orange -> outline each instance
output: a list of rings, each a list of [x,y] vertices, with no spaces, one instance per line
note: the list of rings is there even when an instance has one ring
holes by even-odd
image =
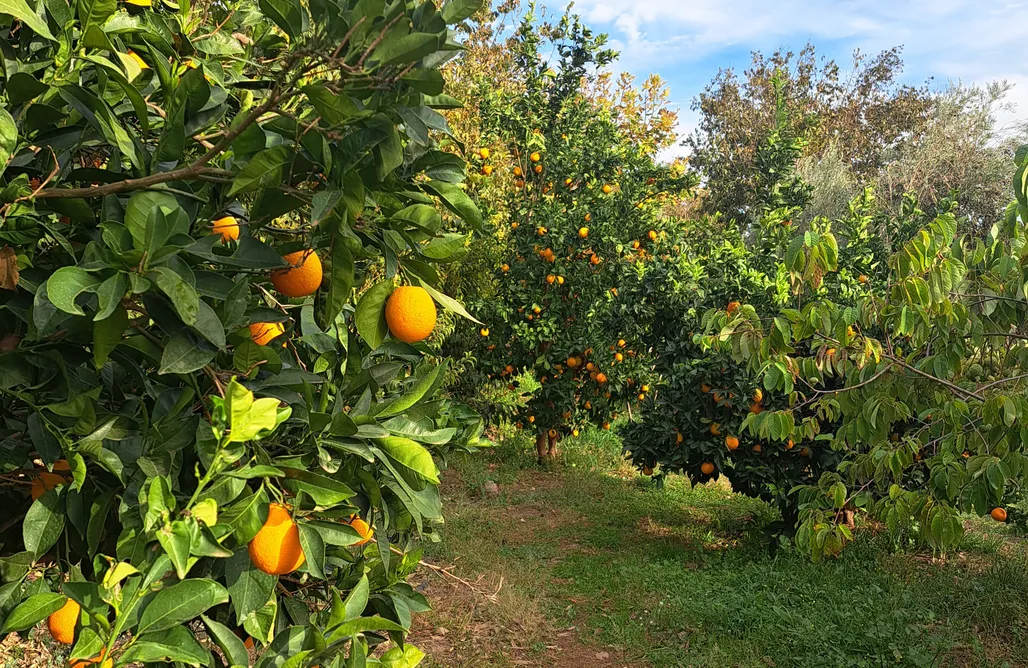
[[[712,389],[710,385],[706,383],[702,383],[701,386],[701,391],[704,393],[709,393]]]
[[[632,249],[637,250],[640,246],[640,242],[637,240],[632,240],[631,245]]]
[[[488,337],[489,335],[489,329],[487,328],[481,328],[480,331],[480,335],[484,337]]]
[[[519,177],[523,176],[523,171],[520,166],[516,166],[513,170],[513,174],[517,177]]]
[[[540,236],[544,236],[547,232],[548,231],[546,227],[540,226],[537,230],[537,234]]]
[[[586,370],[591,371],[595,370],[595,364],[592,362],[588,362],[586,365]]]
[[[533,152],[530,156],[530,160],[533,162],[539,162],[541,158],[541,155],[537,152]]]
[[[648,466],[644,466],[643,470],[643,474],[647,476],[651,476],[653,474],[653,470],[652,467]]]
[[[615,354],[615,360],[618,362],[622,362],[624,357],[622,353],[619,352]]]
[[[535,314],[539,314],[541,312],[541,308],[538,306],[533,306],[533,308],[532,309]]]
[[[605,194],[610,194],[612,191],[612,187],[608,184],[604,184],[602,187],[602,192]]]
[[[857,335],[856,334],[855,331],[851,325],[847,329],[847,333],[848,337],[853,338]]]
[[[508,273],[510,268],[508,264],[504,263],[501,267],[501,271],[504,273]]]
[[[739,445],[739,438],[732,436],[727,436],[725,442],[727,447],[730,451],[734,451]]]
[[[290,268],[272,272],[271,277],[272,284],[278,292],[288,297],[303,297],[316,293],[320,286],[324,275],[321,260],[313,250],[300,250],[283,256],[284,260],[289,264]]]
[[[626,345],[626,341],[623,339],[619,339],[617,343],[618,346],[622,348],[624,348]]]
[[[649,391],[649,388],[647,384],[643,384],[641,388],[641,391],[644,392],[644,393]]]
[[[642,393],[638,394],[638,401],[644,401],[646,395]]]
[[[67,645],[73,644],[75,639],[75,629],[79,616],[81,608],[79,604],[69,597],[62,608],[49,616],[47,622],[50,633],[57,642]]]
[[[545,279],[548,284],[553,284],[556,280],[556,276],[551,274],[547,275],[546,279]]]
[[[739,309],[741,305],[738,301],[733,301],[728,304],[726,311],[730,314],[732,314]]]
[[[486,176],[490,176],[492,173],[494,169],[492,165],[484,165],[481,169],[481,173]]]
[[[601,372],[602,373],[598,373],[596,379],[595,379],[597,383],[602,385],[603,384],[607,382],[607,378],[605,374]]]
[[[748,411],[754,414],[760,414],[764,409],[761,404],[757,403],[752,403]]]
[[[221,234],[222,243],[226,243],[231,240],[237,240],[239,237],[239,225],[236,219],[231,216],[226,216],[214,221],[212,225],[212,234]]]
[[[590,228],[582,226],[578,231],[578,235],[579,237],[584,239],[588,237],[589,233],[589,229]]]
[[[534,424],[535,420],[535,417],[533,416],[529,416],[528,420],[530,424]]]
[[[552,428],[548,430],[548,437],[552,439],[557,437],[557,432],[556,430]]]
[[[514,367],[513,366],[508,364],[505,368],[506,373],[511,373],[514,371]]]
[[[785,447],[786,447],[787,450],[791,450],[794,446],[795,445],[793,440],[792,439],[788,439]]]
[[[681,433],[676,431],[676,444],[680,444],[684,441],[684,437]]]
[[[481,148],[478,152],[480,158],[484,160],[489,158],[491,154],[489,148]]]
[[[808,448],[804,447],[805,448],[802,448],[799,454],[804,457],[809,456],[810,452]]]
[[[543,166],[541,165],[535,165],[533,169],[536,174],[540,174],[543,170]]]
[[[271,503],[268,509],[268,516],[266,522],[249,544],[248,549],[250,558],[255,567],[270,575],[282,575],[293,572],[305,563],[305,556],[300,544],[298,527],[291,516],[290,509],[280,503]]]
[[[712,423],[709,429],[710,433],[715,436],[720,435],[720,427],[719,423]]]
[[[368,523],[357,515],[352,515],[347,523],[360,534],[361,540],[354,544],[354,546],[361,546],[367,544],[373,539],[374,531]]]
[[[756,453],[761,453],[762,451],[762,446],[759,444],[757,444],[752,447],[752,451]]]
[[[593,254],[590,258],[590,263],[594,265],[598,265],[600,263],[600,259],[597,255]]]
[[[859,276],[858,281],[862,284],[866,284],[868,280],[867,276],[863,274]]]
[[[45,492],[68,483],[68,479],[61,475],[54,473],[43,471],[33,478],[30,494],[32,499],[36,500],[42,496]]]
[[[604,422],[602,425],[602,429],[607,430],[611,429],[610,428],[610,423],[608,422]]]
[[[997,507],[992,510],[990,514],[993,520],[1000,522],[1005,522],[1007,519],[1007,513],[1005,509],[1000,507]]]
[[[263,346],[268,345],[271,341],[285,333],[285,326],[281,323],[253,323],[249,325],[249,330],[251,335],[251,339],[257,344]],[[282,347],[286,347],[286,342],[282,342]]]
[[[400,286],[393,291],[386,303],[385,315],[388,328],[393,337],[407,343],[416,343],[428,337],[435,327],[437,315],[436,306],[431,296],[424,288],[417,286]]]
[[[754,392],[752,398],[754,403],[760,403],[763,399],[763,394],[762,389],[758,388]]]
[[[651,230],[648,232],[648,236],[651,241],[658,239],[657,238],[657,233],[655,230]]]
[[[557,276],[557,281],[558,285],[563,285],[565,281],[565,277],[563,276]]]
[[[572,357],[567,358],[566,363],[569,368],[573,368],[577,367],[579,363],[577,359],[578,358]]]
[[[591,410],[592,406],[590,401],[586,401],[584,405],[585,409],[590,410]]]
[[[577,428],[572,430],[572,434],[574,437],[578,437],[580,433],[580,432]]]
[[[715,471],[715,467],[713,463],[709,462],[705,462],[701,464],[701,472],[705,475],[711,475]]]
[[[592,218],[591,213],[586,213],[585,217],[584,218],[585,222],[590,222]]]

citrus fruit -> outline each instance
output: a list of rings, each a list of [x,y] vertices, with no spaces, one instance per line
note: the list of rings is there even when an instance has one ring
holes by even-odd
[[[516,166],[513,170],[513,174],[517,177],[521,177],[523,175],[523,171],[520,167]]]
[[[733,301],[728,304],[726,311],[730,314],[732,314],[739,309],[741,305],[738,301]]]
[[[212,222],[212,234],[220,234],[222,242],[226,243],[231,240],[238,240],[240,228],[237,220],[231,216],[225,216]]]
[[[650,230],[648,233],[648,238],[652,241],[657,239],[657,232],[654,230]]]
[[[739,438],[732,436],[728,436],[725,440],[726,445],[729,450],[735,450],[739,445]]]
[[[489,148],[481,148],[478,152],[479,156],[484,160],[489,158],[491,154]]]
[[[579,237],[584,239],[588,237],[589,232],[589,228],[582,226],[578,231],[578,235]]]
[[[481,328],[480,331],[480,335],[483,337],[488,337],[490,332],[491,331],[487,328]]]
[[[354,544],[354,546],[361,546],[367,544],[373,539],[374,531],[370,525],[363,519],[356,515],[350,517],[348,524],[360,534],[361,540]]]
[[[541,155],[537,152],[533,152],[530,156],[530,160],[533,162],[539,162],[541,158]]]
[[[276,322],[274,323],[253,323],[249,325],[249,330],[251,335],[251,339],[257,344],[263,346],[268,345],[271,341],[285,333],[285,326],[281,323]],[[285,347],[287,343],[283,342],[281,346]]]
[[[285,269],[273,271],[271,275],[271,282],[278,292],[288,297],[303,297],[316,293],[320,286],[324,275],[321,260],[313,250],[301,250],[286,254],[283,258],[291,267]]]
[[[426,338],[434,330],[437,315],[436,306],[431,296],[425,289],[418,286],[400,286],[393,291],[386,303],[385,314],[387,325],[393,337],[407,343],[416,343]]]
[[[273,503],[269,505],[267,520],[249,544],[248,550],[251,561],[257,569],[271,575],[283,575],[294,571],[305,563],[305,556],[300,544],[298,528],[286,506],[278,503]]]
[[[504,273],[508,273],[510,268],[508,264],[504,263],[501,267],[501,271]]]
[[[715,471],[715,467],[713,463],[709,462],[705,462],[701,464],[701,472],[705,475],[711,475]]]
[[[490,176],[492,173],[494,169],[492,165],[484,165],[481,169],[481,173],[486,176]]]
[[[720,427],[719,423],[712,423],[709,429],[710,433],[715,436],[720,435]]]
[[[110,658],[104,659],[104,653],[90,659],[71,660],[69,663],[69,668],[88,668],[99,665],[102,668],[113,668],[113,660]]]
[[[866,284],[868,280],[867,276],[863,274],[859,276],[858,281],[862,284]]]
[[[990,514],[993,520],[1000,522],[1005,522],[1007,519],[1007,513],[1005,509],[1000,507],[997,507],[992,510]]]
[[[753,402],[760,403],[763,399],[763,393],[761,389],[757,388],[754,392],[752,396]]]
[[[73,644],[75,639],[75,629],[79,616],[81,608],[79,604],[69,597],[61,609],[51,614],[47,619],[47,623],[50,633],[57,642],[67,645]]]
[[[612,192],[612,188],[613,187],[608,184],[604,184],[601,189],[604,194],[609,194]]]
[[[643,474],[649,476],[653,475],[653,471],[652,467],[648,466],[644,466],[643,470]]]

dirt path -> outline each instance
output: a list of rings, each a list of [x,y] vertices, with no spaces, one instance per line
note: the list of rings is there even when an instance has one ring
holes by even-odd
[[[565,668],[641,668],[647,663],[624,655],[615,648],[605,647],[586,638],[575,619],[554,619],[553,612],[576,607],[577,600],[562,601],[552,598],[553,568],[560,560],[560,554],[582,549],[573,538],[587,519],[548,504],[541,498],[563,482],[559,476],[542,471],[525,469],[513,481],[502,486],[502,499],[488,499],[468,491],[468,484],[451,469],[443,477],[447,523],[473,522],[488,527],[491,540],[481,542],[482,562],[478,564],[452,563],[442,555],[427,558],[430,563],[450,567],[467,585],[424,568],[414,584],[430,600],[434,611],[417,617],[409,640],[428,654],[428,666],[452,668],[530,666]],[[562,534],[553,546],[555,554],[544,553],[528,568],[523,559],[504,558],[506,553],[531,551],[540,541],[550,541],[554,533]],[[444,542],[457,538],[448,529],[444,530]]]

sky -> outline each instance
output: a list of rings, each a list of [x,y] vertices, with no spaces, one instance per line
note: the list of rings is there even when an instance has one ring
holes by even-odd
[[[1013,110],[998,110],[997,117],[1002,127],[1028,115],[1028,0],[775,0],[576,0],[575,10],[595,32],[606,32],[621,57],[616,67],[642,77],[655,71],[669,83],[672,101],[680,110],[680,131],[687,132],[695,125],[696,117],[689,107],[692,100],[721,68],[746,69],[754,49],[768,54],[781,46],[797,51],[808,41],[841,65],[849,65],[855,48],[872,55],[897,45],[903,46],[904,83],[944,88],[950,81],[981,84],[1004,79],[1015,85],[1007,99],[1017,107]],[[563,5],[553,0],[544,4],[557,11]]]

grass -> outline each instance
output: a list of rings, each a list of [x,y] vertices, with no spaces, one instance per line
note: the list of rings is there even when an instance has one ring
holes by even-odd
[[[455,570],[488,594],[504,578],[495,601],[463,598],[461,620],[448,619],[442,610],[428,623],[454,627],[443,656],[433,655],[434,665],[503,666],[511,665],[792,666],[1028,666],[1028,561],[1025,550],[992,523],[972,522],[962,549],[940,561],[920,552],[896,553],[884,538],[864,530],[839,559],[816,564],[787,547],[773,550],[761,529],[776,518],[773,509],[717,484],[694,488],[676,476],[661,490],[623,465],[617,441],[605,431],[564,442],[563,460],[550,471],[541,471],[531,462],[529,443],[518,440],[453,464],[445,479],[447,523],[442,542],[429,548],[428,559],[457,566]],[[479,492],[486,479],[499,483],[500,496],[487,499]],[[461,644],[475,645],[473,659]]]

